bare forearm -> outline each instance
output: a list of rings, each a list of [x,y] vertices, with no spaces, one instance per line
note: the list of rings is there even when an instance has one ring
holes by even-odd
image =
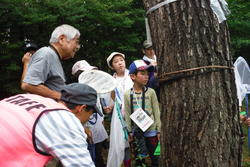
[[[29,92],[30,93],[40,95],[42,96],[51,98],[57,100],[55,99],[60,99],[61,95],[61,93],[50,89],[44,85],[40,84],[41,85],[33,85],[23,82],[22,83],[21,88],[25,91]]]
[[[28,67],[28,65],[30,61],[30,59],[32,55],[32,53],[28,52],[27,53],[26,52],[22,58],[23,67],[23,71],[21,79],[21,84],[23,80],[26,75]]]
[[[28,67],[28,63],[26,64],[24,64],[23,67],[23,72],[21,78],[21,85],[24,78],[26,75]]]

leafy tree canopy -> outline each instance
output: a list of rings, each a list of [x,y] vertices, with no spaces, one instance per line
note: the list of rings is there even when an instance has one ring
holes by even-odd
[[[250,9],[250,1],[246,0],[230,0],[228,1],[231,12],[231,13],[228,20],[229,27],[231,38],[231,47],[232,53],[235,59],[240,56],[244,57],[249,63],[250,61],[249,51],[250,49]]]
[[[20,93],[20,79],[22,71],[22,66],[21,59],[23,55],[22,49],[24,45],[25,41],[33,41],[40,46],[47,46],[51,34],[55,27],[62,24],[69,24],[74,26],[80,30],[81,34],[81,48],[75,58],[64,62],[65,74],[70,78],[72,64],[78,60],[83,59],[87,60],[91,64],[97,66],[101,69],[107,71],[106,59],[111,52],[115,51],[124,52],[129,63],[133,59],[141,57],[140,47],[144,37],[144,11],[141,6],[131,0],[122,0],[124,1],[113,0],[52,0],[0,0],[0,46],[1,44],[0,58],[1,64],[5,64],[0,69],[2,76],[0,79],[1,91],[0,98],[16,93]]]

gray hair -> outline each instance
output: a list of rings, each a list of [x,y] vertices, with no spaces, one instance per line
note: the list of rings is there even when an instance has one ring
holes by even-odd
[[[61,25],[55,28],[51,35],[51,37],[49,41],[49,43],[53,43],[58,42],[58,38],[62,35],[65,35],[66,36],[68,40],[70,40],[76,37],[76,36],[80,36],[80,34],[79,30],[75,28],[72,26],[66,24],[62,24],[64,25]]]

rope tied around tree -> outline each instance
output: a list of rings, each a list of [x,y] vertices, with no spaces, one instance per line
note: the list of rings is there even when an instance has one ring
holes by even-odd
[[[157,4],[149,9],[147,10],[146,15],[147,15],[151,12],[156,10],[163,6],[176,1],[178,0],[166,0],[162,2]]]
[[[169,3],[177,1],[178,0],[166,0],[162,2],[157,4],[149,9],[147,10],[145,20],[145,25],[146,33],[147,41],[151,43],[152,43],[151,34],[149,25],[147,15],[152,12],[156,10],[165,5],[169,4]]]
[[[228,5],[226,1],[224,0],[210,0],[210,6],[214,14],[217,16],[219,23],[224,22],[222,21],[226,20],[226,15],[227,17],[230,13],[230,10],[228,9]],[[150,13],[160,8],[165,5],[167,5],[171,3],[178,1],[176,0],[165,0],[161,2],[148,9],[146,12],[145,21],[146,34],[147,40],[148,42],[152,43],[152,41],[150,29],[147,16]]]
[[[216,65],[213,65],[209,66],[204,66],[192,68],[186,69],[170,72],[164,73],[160,75],[158,75],[158,79],[160,84],[171,80],[175,80],[187,77],[195,76],[196,75],[200,75],[205,73],[212,72],[216,71],[216,69],[229,69],[233,70],[234,68],[235,67],[224,66]],[[195,72],[195,71],[199,71],[200,72]],[[194,72],[196,73],[193,73]]]

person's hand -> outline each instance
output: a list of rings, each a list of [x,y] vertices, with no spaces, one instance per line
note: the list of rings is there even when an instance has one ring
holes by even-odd
[[[59,100],[61,99],[61,93],[56,91],[54,93],[54,99]]]
[[[160,133],[157,133],[157,138],[159,142],[160,140]]]
[[[128,141],[128,142],[132,142],[133,140],[133,134],[131,133],[130,132],[128,138],[129,136]]]
[[[85,127],[84,129],[86,134],[87,134],[88,138],[92,140],[92,131],[91,133],[90,129]]]
[[[244,115],[240,115],[240,121],[244,124],[248,126],[250,126],[250,118],[248,118],[248,117]]]
[[[24,64],[28,64],[31,58],[32,54],[31,52],[26,52],[22,58],[22,63]]]
[[[250,118],[248,118],[245,116],[241,115],[240,118],[241,122],[247,126],[250,126]]]
[[[105,113],[107,114],[111,113],[111,112],[113,108],[113,106],[108,106],[103,108]]]
[[[244,122],[245,125],[250,126],[250,118],[247,118]]]
[[[89,143],[90,144],[94,144],[93,140],[93,136],[92,133],[89,128],[85,127],[84,129],[86,134],[87,134],[88,138],[87,139]]]

